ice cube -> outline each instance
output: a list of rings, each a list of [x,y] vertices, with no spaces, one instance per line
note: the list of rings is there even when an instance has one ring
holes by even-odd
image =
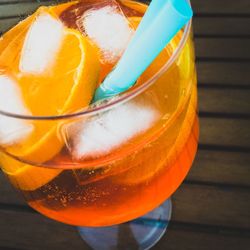
[[[99,8],[96,6],[85,11],[82,16],[78,19],[76,23],[79,29],[87,35],[100,49],[102,53],[102,60],[107,63],[112,63],[116,62],[124,51],[135,31],[133,30],[118,4],[116,1],[109,1],[109,3]]]
[[[90,119],[71,126],[68,129],[68,136],[72,141],[72,146],[71,150],[74,158],[81,159],[92,157],[98,157],[107,154],[136,136],[144,132],[152,126],[156,122],[159,117],[159,113],[155,105],[151,103],[143,101],[131,101],[128,103],[124,104],[104,113],[91,118]]]
[[[21,94],[19,89],[15,81],[6,75],[0,75],[0,110],[11,113],[22,115],[30,115],[30,113],[25,106],[21,98]],[[24,120],[8,117],[0,114],[0,144],[5,146],[6,145],[11,145],[19,142],[26,138],[33,130],[33,125]]]
[[[63,39],[64,29],[62,22],[56,19],[50,15],[46,13],[41,13],[36,19],[30,28],[27,34],[25,39],[24,44],[21,55],[20,64],[20,68],[21,72],[27,73],[40,74],[50,67],[51,67],[55,60],[56,55],[60,47],[61,43]]]

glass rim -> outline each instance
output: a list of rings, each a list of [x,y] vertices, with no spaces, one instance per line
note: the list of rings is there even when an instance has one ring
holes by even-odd
[[[80,117],[94,115],[101,112],[104,112],[137,96],[149,87],[163,74],[170,68],[177,59],[182,50],[185,45],[191,30],[192,18],[184,27],[184,31],[181,39],[177,47],[174,52],[164,65],[151,77],[144,83],[140,86],[137,87],[129,92],[126,92],[112,98],[111,100],[109,99],[100,102],[104,102],[104,104],[99,105],[93,104],[91,108],[87,107],[85,110],[68,114],[51,116],[39,116],[25,115],[17,114],[0,110],[0,115],[18,119],[27,120],[58,120],[78,118]],[[180,107],[178,107],[172,115],[178,111]]]

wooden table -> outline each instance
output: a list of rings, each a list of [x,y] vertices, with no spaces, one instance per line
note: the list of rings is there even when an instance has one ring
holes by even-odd
[[[250,249],[250,243],[250,112],[250,0],[191,0],[195,11],[194,27],[199,85],[199,101],[201,132],[199,150],[193,167],[189,175],[173,197],[173,216],[168,230],[164,237],[153,249],[198,249],[228,249]],[[69,226],[47,219],[31,209],[24,202],[16,193],[5,178],[0,173],[0,249],[64,250],[89,249],[87,245],[81,240],[74,227]],[[15,23],[21,18],[35,9],[40,3],[47,4],[53,1],[5,0],[0,0],[0,31],[2,32]]]

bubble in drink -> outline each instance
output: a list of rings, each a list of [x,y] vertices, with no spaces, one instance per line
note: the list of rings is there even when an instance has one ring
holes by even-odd
[[[26,73],[40,74],[45,72],[48,68],[52,66],[53,62],[55,62],[56,55],[60,48],[61,43],[63,38],[63,34],[64,28],[61,22],[50,15],[46,13],[42,13],[37,17],[35,21],[31,26],[26,36],[24,44],[21,55],[20,66],[21,72]]]
[[[21,98],[21,94],[15,81],[8,76],[4,75],[0,75],[0,110],[7,112],[16,114],[21,115],[30,115],[30,113],[26,107],[25,107],[23,102]],[[19,142],[23,140],[29,136],[33,130],[33,126],[26,121],[25,120],[17,119],[2,115],[0,115],[0,144],[5,145],[11,145]]]
[[[113,150],[119,147],[130,140],[146,131],[151,127],[152,127],[159,117],[159,112],[155,104],[148,100],[140,98],[139,100],[135,100],[119,106],[109,111],[91,118],[88,120],[74,125],[68,129],[68,135],[72,142],[72,151],[73,157],[79,159],[102,156],[109,153]]]

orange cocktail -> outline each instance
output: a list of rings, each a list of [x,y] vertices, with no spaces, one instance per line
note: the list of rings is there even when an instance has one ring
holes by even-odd
[[[192,38],[190,34],[190,24],[180,31],[143,74],[132,89],[117,98],[91,105],[91,101],[96,88],[117,62],[122,54],[146,10],[146,5],[130,1],[111,1],[83,0],[50,7],[42,7],[22,22],[6,33],[0,41],[0,87],[6,92],[10,102],[0,103],[0,110],[5,112],[0,114],[0,138],[1,152],[0,159],[3,170],[15,187],[21,191],[30,206],[46,216],[68,224],[82,226],[104,226],[117,224],[137,218],[158,206],[176,190],[188,173],[196,152],[198,133],[196,76]],[[105,29],[105,24],[110,24],[109,28]]]

